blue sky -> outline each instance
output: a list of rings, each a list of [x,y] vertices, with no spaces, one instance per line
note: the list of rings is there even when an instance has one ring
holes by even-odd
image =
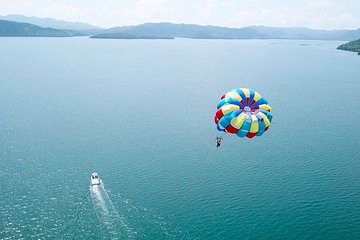
[[[21,14],[29,16],[47,17],[71,21],[80,21],[103,27],[108,27],[138,24],[148,22],[160,22],[191,23],[205,25],[214,25],[230,27],[241,27],[253,25],[260,25],[282,27],[293,27],[297,26],[318,29],[355,29],[360,28],[360,0],[236,0],[112,0],[60,0],[56,1],[46,0],[0,0],[0,15],[15,14]]]

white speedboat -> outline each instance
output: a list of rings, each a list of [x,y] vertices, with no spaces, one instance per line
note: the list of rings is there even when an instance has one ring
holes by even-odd
[[[90,182],[92,186],[95,185],[100,185],[101,181],[97,173],[95,172],[93,172],[91,176]]]

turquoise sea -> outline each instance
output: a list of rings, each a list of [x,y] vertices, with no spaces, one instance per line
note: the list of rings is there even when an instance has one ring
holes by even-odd
[[[335,50],[343,42],[294,40],[105,40],[80,38],[0,38],[0,239],[245,239],[296,239],[327,240],[360,239],[360,110],[360,57],[355,53]],[[226,135],[220,149],[215,148],[216,129],[213,119],[217,103],[223,93],[238,87],[248,87],[257,90],[269,101],[274,117],[269,130],[261,137],[249,140]],[[103,180],[103,187],[89,188],[90,174],[95,170]]]

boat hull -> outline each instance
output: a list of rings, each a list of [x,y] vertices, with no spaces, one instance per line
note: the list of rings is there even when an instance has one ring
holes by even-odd
[[[100,185],[101,181],[97,173],[95,172],[93,173],[92,174],[90,180],[90,185],[92,186],[96,185]]]
[[[92,186],[96,185],[100,185],[100,180],[98,179],[91,179],[90,185],[91,184]]]

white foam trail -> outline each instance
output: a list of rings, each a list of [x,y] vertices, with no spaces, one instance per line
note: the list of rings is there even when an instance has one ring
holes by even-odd
[[[133,232],[126,222],[123,216],[121,216],[117,210],[112,202],[107,190],[106,190],[102,181],[100,185],[90,186],[90,192],[95,211],[98,218],[104,225],[107,231],[106,232],[110,234],[112,239],[119,239],[119,237],[133,238]]]
[[[90,189],[93,202],[96,206],[100,208],[104,216],[107,216],[109,212],[103,195],[104,189],[102,189],[100,185],[93,185],[95,186],[90,186]]]

